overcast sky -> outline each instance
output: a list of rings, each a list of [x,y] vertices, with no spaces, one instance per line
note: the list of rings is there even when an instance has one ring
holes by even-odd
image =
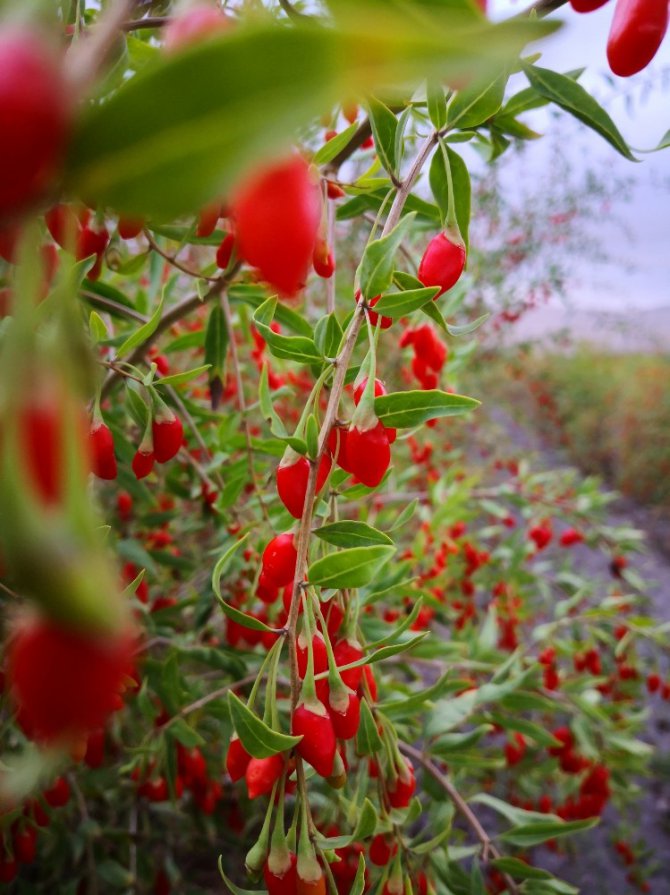
[[[615,177],[634,177],[631,202],[616,203],[612,214],[625,220],[630,232],[626,235],[620,226],[602,222],[602,239],[614,261],[604,264],[578,264],[570,291],[572,300],[581,307],[610,308],[616,310],[670,306],[670,148],[656,153],[639,155],[643,162],[635,164],[623,159],[604,141],[579,123],[570,121],[566,115],[565,151],[578,163],[588,154],[589,163],[601,164]],[[587,66],[580,82],[603,103],[625,137],[633,147],[643,149],[654,147],[670,128],[670,32],[650,68],[630,79],[614,78],[608,70],[605,47],[615,1],[610,0],[602,9],[579,16],[568,5],[553,15],[564,22],[563,29],[542,44],[543,57],[539,64],[560,71]],[[491,15],[496,18],[520,9],[520,4],[504,0],[492,0]],[[540,170],[543,154],[542,141],[537,141],[525,155],[523,165],[532,164],[535,153]],[[538,112],[537,125],[546,124],[545,112]]]

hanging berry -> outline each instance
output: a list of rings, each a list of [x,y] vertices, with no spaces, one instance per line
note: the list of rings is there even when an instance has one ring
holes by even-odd
[[[346,447],[346,458],[352,472],[358,480],[369,487],[376,487],[382,480],[391,462],[391,456],[388,436],[385,428],[379,420],[372,427],[362,430],[353,425],[348,431]]]
[[[424,286],[439,286],[440,290],[435,297],[435,299],[454,286],[461,276],[465,266],[466,256],[465,245],[460,237],[445,232],[441,232],[432,238],[425,250],[420,263],[418,273],[418,278]]]
[[[333,771],[336,748],[336,740],[332,722],[326,708],[322,702],[315,699],[297,706],[292,716],[292,735],[297,736],[302,736],[302,740],[297,744],[296,749],[299,755],[306,761],[324,778],[330,777]]]
[[[109,428],[102,420],[94,421],[89,432],[89,441],[91,449],[92,465],[92,471],[99,478],[105,480],[114,480],[117,476],[117,464],[114,449],[114,443],[112,434]]]
[[[292,533],[284,533],[273,538],[265,548],[262,558],[263,572],[277,588],[283,587],[293,581],[297,562],[297,554]]]
[[[36,201],[51,188],[60,168],[70,130],[71,104],[60,60],[51,45],[45,41],[39,32],[3,24],[0,28],[0,58],[2,62],[2,78],[0,82],[0,132],[4,135],[0,143],[0,168],[3,173],[0,184],[0,220],[14,216]]]
[[[614,74],[624,77],[629,77],[645,68],[655,56],[667,32],[669,17],[669,8],[667,0],[616,0],[614,15],[609,34],[607,45],[607,56],[610,67]]]
[[[7,648],[7,669],[11,695],[18,711],[18,721],[29,736],[41,741],[75,740],[102,726],[109,715],[121,706],[120,695],[133,668],[133,637],[126,633],[99,635],[68,630],[47,619],[36,619],[22,624],[10,638]]]
[[[231,739],[226,758],[226,769],[232,781],[235,782],[245,776],[251,757],[244,747],[236,734]]]
[[[320,192],[307,163],[301,156],[295,155],[289,159],[269,166],[253,174],[238,190],[232,201],[232,214],[236,224],[237,246],[241,258],[258,269],[262,277],[282,294],[291,297],[303,288],[315,247],[320,219]]]
[[[251,758],[245,772],[247,791],[249,799],[254,799],[269,794],[282,773],[284,766],[284,760],[282,754],[276,754],[266,758]]]
[[[307,488],[309,472],[309,462],[307,458],[296,454],[292,449],[288,448],[277,470],[277,490],[280,498],[291,515],[297,519],[301,518],[303,511]],[[316,495],[320,492],[330,472],[331,464],[330,456],[327,452],[322,455],[318,469],[316,483]]]
[[[183,428],[180,418],[173,413],[162,401],[155,414],[152,424],[153,451],[156,462],[165,463],[172,459],[178,452],[183,442]]]

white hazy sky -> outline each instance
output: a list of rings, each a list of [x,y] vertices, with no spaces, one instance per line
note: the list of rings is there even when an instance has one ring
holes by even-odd
[[[670,148],[651,154],[640,154],[641,163],[635,164],[624,159],[599,137],[565,114],[565,150],[576,164],[587,157],[591,164],[601,164],[616,177],[635,178],[630,202],[616,203],[612,214],[625,220],[629,233],[603,219],[601,232],[603,243],[613,260],[605,264],[577,263],[569,297],[577,306],[621,310],[670,306]],[[616,78],[609,72],[605,50],[615,0],[610,0],[601,10],[578,16],[568,5],[552,15],[564,22],[564,28],[541,45],[543,57],[539,64],[560,71],[587,66],[580,82],[603,103],[628,142],[635,148],[646,149],[655,146],[670,128],[670,32],[650,68],[631,78]],[[491,14],[493,18],[503,17],[523,7],[508,0],[492,0]],[[543,141],[538,141],[524,157],[525,175],[536,153],[538,174],[542,171]],[[538,129],[542,130],[544,112],[538,112]],[[526,85],[519,75],[519,87]]]

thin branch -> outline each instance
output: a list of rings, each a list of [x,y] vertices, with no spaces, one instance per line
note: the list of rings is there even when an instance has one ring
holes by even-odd
[[[184,273],[196,279],[202,279],[214,283],[218,281],[218,277],[209,277],[202,274],[187,267],[180,262],[173,256],[161,249],[146,228],[143,232],[151,248],[172,266]]]
[[[230,271],[217,279],[208,291],[202,298],[198,295],[193,296],[184,300],[171,308],[160,320],[153,334],[146,339],[142,344],[138,346],[129,358],[131,364],[136,365],[140,363],[151,346],[166,330],[196,309],[221,294],[232,280],[239,269],[239,265],[235,265]],[[112,373],[106,379],[102,388],[102,397],[106,396],[112,387],[120,378],[118,374]]]
[[[197,443],[205,456],[209,456],[209,450],[203,438],[197,425],[182,400],[180,396],[173,387],[169,386],[166,388],[177,407],[181,415],[186,421],[194,436]],[[189,459],[199,475],[204,484],[211,490],[212,482],[208,474],[202,466],[188,453]],[[225,485],[218,469],[212,472],[215,483],[218,487],[219,491],[223,491]]]
[[[289,1],[290,0],[279,0],[279,5],[286,13],[290,18],[296,21],[309,19],[309,16],[295,9]]]
[[[147,322],[148,318],[135,310],[104,296],[85,290],[81,290],[80,293],[90,303],[95,305],[103,310],[116,314],[143,324]]]
[[[153,29],[167,26],[173,19],[168,16],[148,16],[144,18],[125,22],[121,27],[123,31],[128,32],[143,29]]]
[[[443,774],[437,766],[424,753],[403,741],[399,741],[398,745],[401,751],[418,762],[447,793],[457,809],[474,833],[482,847],[482,861],[487,862],[493,859],[498,859],[502,856],[472,810],[448,777]],[[515,895],[519,892],[517,885],[507,874],[503,874],[509,892]]]

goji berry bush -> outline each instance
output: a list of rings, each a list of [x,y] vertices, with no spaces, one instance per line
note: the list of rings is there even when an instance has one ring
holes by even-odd
[[[487,395],[465,396],[458,389],[479,349],[473,335],[507,300],[476,284],[487,254],[468,269],[472,227],[471,149],[488,164],[536,134],[518,116],[549,103],[573,115],[628,159],[635,157],[611,118],[579,83],[579,73],[548,71],[525,48],[560,27],[551,1],[494,24],[472,0],[331,0],[322,4],[107,1],[5,6],[0,24],[0,286],[0,584],[4,619],[0,882],[27,893],[268,891],[272,895],[524,892],[533,895],[578,891],[542,867],[547,852],[588,854],[590,832],[606,809],[614,819],[612,861],[643,890],[654,863],[626,842],[651,750],[642,738],[646,698],[669,699],[662,631],[645,613],[645,586],[629,558],[640,546],[639,532],[606,524],[607,494],[570,472],[536,472],[476,423]],[[668,23],[653,3],[618,0],[608,54],[614,73],[629,75],[649,63]],[[601,576],[580,572],[583,551],[600,558]]]

